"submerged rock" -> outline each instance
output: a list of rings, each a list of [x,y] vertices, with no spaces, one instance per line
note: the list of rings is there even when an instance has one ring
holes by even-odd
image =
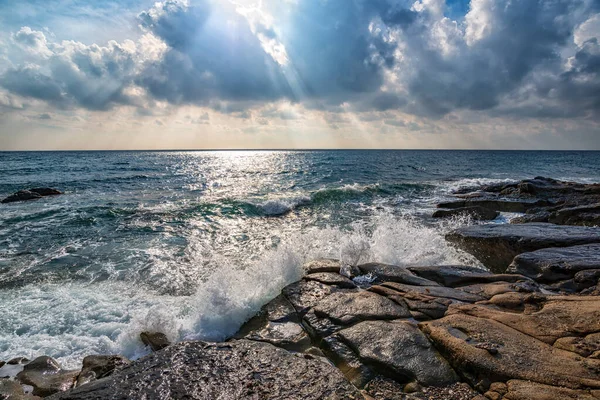
[[[33,200],[48,196],[59,195],[63,193],[55,189],[49,188],[34,188],[32,189],[19,191],[7,197],[0,202],[3,203],[9,203],[23,201]]]
[[[561,226],[543,223],[525,224],[479,225],[460,228],[446,235],[446,239],[473,255],[487,267],[496,273],[503,273],[517,254],[553,247],[567,247],[595,243],[600,243],[600,229],[575,226]]]
[[[80,372],[77,370],[63,370],[58,362],[51,357],[41,356],[28,363],[21,372],[17,374],[16,379],[23,384],[32,386],[34,395],[45,397],[53,394],[71,389],[74,385],[76,379]]]
[[[266,343],[242,340],[225,343],[184,342],[176,344],[135,362],[129,367],[109,377],[53,397],[53,399],[90,400],[108,399],[119,400],[149,398],[192,399],[303,399],[361,399],[360,392],[346,380],[341,372],[331,365],[312,356],[296,355]]]

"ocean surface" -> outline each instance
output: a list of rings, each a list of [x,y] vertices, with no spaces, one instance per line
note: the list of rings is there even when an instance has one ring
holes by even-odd
[[[475,259],[446,245],[443,234],[469,220],[435,221],[429,218],[437,202],[447,199],[452,190],[467,186],[543,176],[586,182],[600,182],[600,152],[423,151],[216,151],[202,152],[0,152],[0,194],[2,198],[20,189],[47,186],[65,191],[65,195],[28,202],[0,205],[0,360],[21,356],[49,355],[74,368],[85,355],[119,353],[133,358],[145,354],[137,338],[142,329],[161,330],[173,340],[192,339],[221,340],[232,334],[266,302],[278,294],[283,286],[300,278],[302,262],[319,257],[336,257],[353,264],[374,261],[403,265],[464,263],[477,266]],[[494,223],[505,223],[511,215],[501,215]]]

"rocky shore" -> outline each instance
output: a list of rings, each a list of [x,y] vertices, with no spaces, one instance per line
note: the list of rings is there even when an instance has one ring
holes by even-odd
[[[600,399],[600,218],[600,185],[587,185],[537,178],[509,184],[464,190],[456,194],[458,200],[439,205],[444,217],[464,213],[483,220],[500,212],[525,212],[510,224],[471,225],[447,234],[447,240],[478,258],[487,269],[461,265],[400,267],[378,263],[350,266],[331,259],[315,260],[304,265],[304,278],[284,288],[280,295],[264,306],[258,315],[245,323],[234,337],[224,343],[184,342],[170,345],[159,332],[144,332],[140,338],[155,352],[134,362],[119,356],[91,356],[84,359],[81,371],[63,370],[54,359],[42,356],[32,361],[19,359],[0,364],[0,376],[17,376],[10,379],[0,379],[0,399],[29,399],[48,396],[52,399],[361,399],[529,400]]]

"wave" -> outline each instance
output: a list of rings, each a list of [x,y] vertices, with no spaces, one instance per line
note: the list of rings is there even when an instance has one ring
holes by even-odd
[[[76,367],[84,355],[120,353],[135,359],[146,353],[137,338],[141,331],[151,329],[163,331],[173,340],[198,339],[219,341],[229,337],[267,302],[278,294],[283,287],[301,278],[303,262],[320,257],[334,257],[351,264],[376,261],[399,265],[478,264],[475,260],[447,244],[442,235],[463,221],[446,222],[442,225],[427,226],[412,217],[381,214],[372,219],[357,222],[346,228],[328,227],[283,233],[275,247],[258,243],[241,258],[231,254],[230,248],[214,248],[208,233],[196,232],[187,239],[186,256],[176,262],[165,262],[147,270],[134,281],[118,282],[111,281],[93,282],[42,283],[3,291],[4,301],[0,303],[0,360],[22,355],[30,357],[45,354],[56,357],[68,367]],[[189,295],[168,295],[144,283],[153,281],[177,280],[192,282],[195,286]],[[163,254],[165,248],[156,248],[156,257],[171,259],[173,254]],[[195,279],[201,271],[211,271],[205,276]]]

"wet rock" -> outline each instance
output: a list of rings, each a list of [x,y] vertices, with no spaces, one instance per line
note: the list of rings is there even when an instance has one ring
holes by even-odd
[[[548,219],[548,222],[564,225],[596,226],[600,226],[600,204],[595,204],[591,205],[585,205],[574,207],[563,208],[555,212],[551,213]]]
[[[331,336],[324,339],[322,345],[325,352],[329,358],[335,365],[346,377],[352,384],[359,388],[362,388],[374,378],[375,374],[372,370],[361,362],[356,353],[336,336]]]
[[[523,213],[532,208],[551,205],[547,201],[535,199],[505,199],[491,198],[487,199],[477,198],[468,199],[441,203],[439,203],[437,208],[455,209],[476,207],[494,211],[505,212]]]
[[[8,365],[15,365],[28,363],[30,361],[28,358],[24,357],[17,357],[12,359],[7,362]]]
[[[28,363],[21,372],[17,374],[16,378],[23,384],[33,386],[33,395],[44,397],[60,392],[68,390],[72,388],[80,371],[76,370],[63,370],[58,362],[52,358],[45,356],[41,356]]]
[[[24,396],[24,392],[20,384],[17,382],[6,379],[0,379],[0,400],[21,400]]]
[[[470,293],[452,288],[439,286],[416,286],[408,285],[392,282],[386,282],[380,285],[394,290],[406,296],[415,295],[421,295],[434,297],[451,299],[471,303],[487,299],[487,298],[479,295]],[[372,287],[371,291],[375,291]]]
[[[400,382],[408,382],[415,380],[426,386],[443,386],[455,382],[459,379],[450,366],[436,351],[428,340],[416,326],[406,322],[366,321],[339,332],[335,335],[356,352],[363,363],[371,365],[382,373]]]
[[[293,354],[266,343],[242,340],[225,343],[213,344],[198,342],[187,342],[179,343],[137,361],[127,368],[109,377],[56,396],[52,399],[74,399],[96,400],[105,399],[122,400],[134,398],[209,399],[303,399],[360,399],[360,392],[344,378],[343,374],[333,366],[318,359]]]
[[[282,293],[300,315],[304,315],[311,308],[315,305],[322,299],[337,291],[335,287],[329,286],[316,281],[302,280],[287,286],[283,289]]]
[[[600,360],[583,359],[578,355],[567,351],[563,351],[496,321],[462,314],[453,314],[439,320],[421,323],[420,327],[434,343],[436,347],[467,381],[473,385],[477,385],[484,380],[491,382],[506,381],[511,379],[528,380],[554,386],[563,386],[574,389],[587,388],[600,389]],[[495,346],[497,351],[493,354],[477,345],[483,343]],[[480,389],[487,390],[489,385],[484,384]]]
[[[15,202],[33,200],[38,199],[47,196],[59,195],[63,193],[55,189],[47,188],[34,188],[32,189],[19,191],[7,197],[0,202],[3,203],[10,203]]]
[[[501,214],[497,211],[482,207],[478,206],[473,207],[464,207],[452,209],[447,210],[443,209],[436,210],[433,214],[433,218],[448,218],[462,216],[468,216],[476,220],[494,220]]]
[[[124,357],[119,355],[92,355],[84,358],[81,372],[77,379],[77,387],[95,380],[103,378],[108,376],[119,370],[124,368],[131,364],[131,361]]]
[[[262,329],[255,331],[246,336],[247,339],[266,342],[291,351],[301,352],[307,349],[312,345],[309,337],[300,324],[293,322],[273,322],[269,321]]]
[[[588,270],[581,271],[576,273],[573,279],[574,283],[577,285],[578,289],[582,289],[591,287],[597,285],[600,278],[600,269],[592,269]]]
[[[140,335],[140,339],[144,345],[149,347],[154,351],[158,351],[163,349],[171,344],[166,335],[160,332],[142,332]]]
[[[539,282],[550,283],[569,279],[574,277],[576,273],[585,270],[600,269],[600,243],[586,245],[556,248],[548,248],[520,254],[516,256],[508,268],[506,272],[521,274],[534,279]]]
[[[335,293],[325,298],[314,307],[314,312],[317,317],[323,318],[327,318],[338,324],[346,325],[360,321],[374,319],[387,320],[392,319],[405,318],[410,316],[407,309],[388,299],[372,292],[364,291],[365,292],[345,293]]]
[[[455,244],[460,248],[472,254],[487,267],[496,273],[503,273],[515,257],[521,253],[530,252],[546,248],[557,247],[566,247],[596,243],[600,243],[600,229],[575,226],[564,226],[542,223],[534,223],[530,224],[507,224],[470,226],[458,229],[446,235],[446,239]]]
[[[539,285],[532,281],[528,281],[512,283],[500,281],[499,282],[495,282],[483,284],[476,284],[458,287],[459,290],[474,294],[489,299],[500,294],[516,292],[519,293],[530,293],[539,292]]]
[[[410,270],[404,267],[378,263],[366,263],[368,264],[359,265],[358,267],[363,274],[372,274],[381,282],[397,282],[411,285],[432,286],[437,286],[437,283],[413,274]]]
[[[408,267],[408,269],[416,275],[429,280],[434,281],[444,286],[453,288],[463,286],[495,282],[515,282],[528,279],[520,275],[510,274],[494,274],[481,268],[457,265],[446,265],[442,266],[424,266]]]
[[[266,328],[271,323],[300,322],[300,318],[295,309],[285,296],[281,294],[262,307],[259,313],[243,324],[234,337],[240,339]]]
[[[337,273],[329,272],[323,272],[321,273],[316,273],[310,274],[305,276],[304,279],[308,281],[316,281],[328,285],[332,285],[337,286],[341,288],[346,288],[351,289],[357,287],[352,280],[348,278]]]
[[[340,273],[341,264],[339,260],[331,259],[318,259],[305,263],[303,267],[305,274],[322,273],[331,272],[336,273]]]
[[[553,345],[554,347],[573,352],[578,354],[584,357],[588,357],[600,350],[600,333],[594,333],[583,337],[563,337],[556,340]]]

